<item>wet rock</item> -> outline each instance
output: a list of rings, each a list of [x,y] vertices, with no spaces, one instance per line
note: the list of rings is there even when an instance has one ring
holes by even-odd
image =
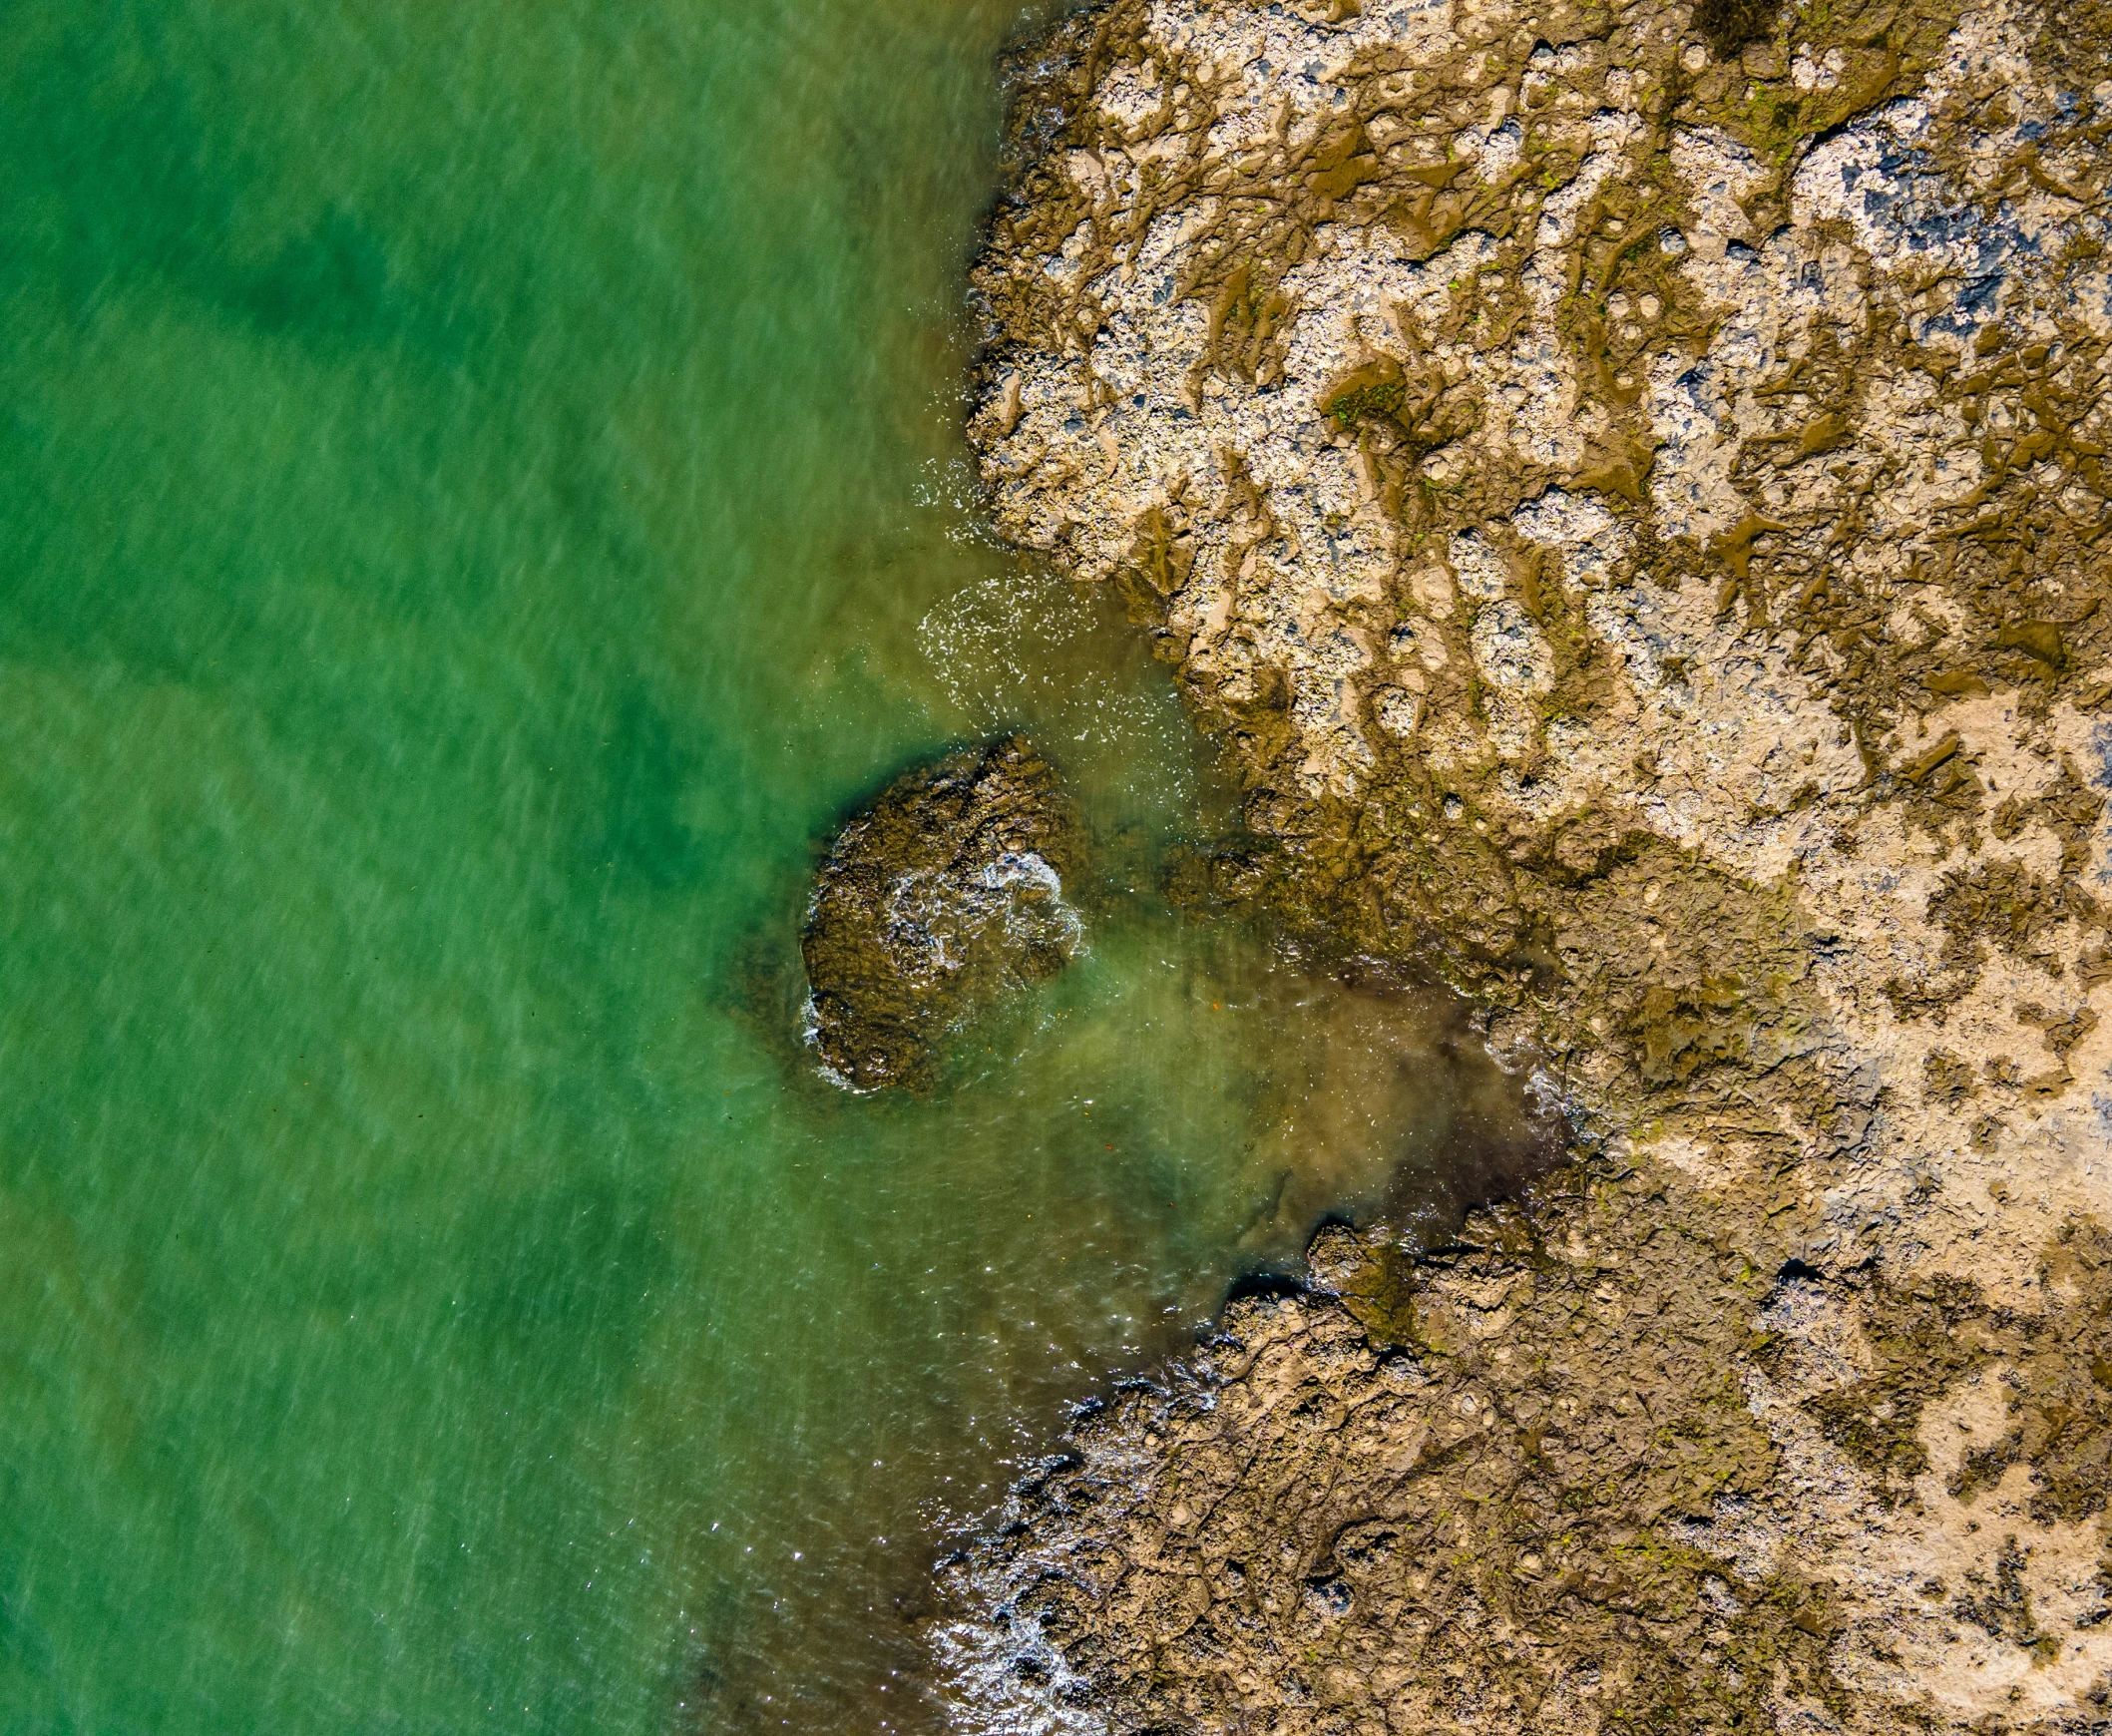
[[[808,1036],[830,1078],[854,1089],[932,1085],[943,1042],[1013,990],[1056,976],[1081,948],[1083,923],[1063,893],[1079,862],[1081,838],[1076,816],[1053,769],[1027,739],[1015,734],[905,774],[843,826],[817,873],[801,945],[810,991]]]

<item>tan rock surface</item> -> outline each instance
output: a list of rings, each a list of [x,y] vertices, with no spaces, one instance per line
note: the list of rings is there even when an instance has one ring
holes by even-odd
[[[956,1562],[940,1645],[967,1730],[2112,1729],[2106,1459],[2112,1451],[2112,515],[2108,515],[2112,19],[2106,8],[1668,5],[1124,0],[1064,25],[1028,65],[1022,175],[978,276],[997,338],[976,434],[1003,533],[1123,591],[1246,777],[1248,823],[1275,847],[1217,865],[1217,886],[1383,954],[1425,954],[1493,1010],[1496,1049],[1560,1085],[1579,1125],[1579,1165],[1424,1261],[1378,1230],[1317,1247],[1314,1296],[1232,1308],[1220,1343],[1082,1426],[1077,1460],[1020,1496],[1019,1526]]]

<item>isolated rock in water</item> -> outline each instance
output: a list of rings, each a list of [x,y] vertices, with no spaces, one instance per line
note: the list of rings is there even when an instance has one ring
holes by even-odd
[[[940,1044],[1011,989],[1055,977],[1079,950],[1083,925],[1062,894],[1080,853],[1078,821],[1051,766],[1023,736],[1014,735],[904,775],[842,829],[818,872],[801,945],[810,991],[809,1036],[831,1078],[855,1089],[930,1085]]]

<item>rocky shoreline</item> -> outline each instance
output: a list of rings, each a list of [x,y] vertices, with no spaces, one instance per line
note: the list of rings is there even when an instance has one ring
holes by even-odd
[[[1572,1107],[1578,1160],[1431,1256],[1380,1230],[1323,1237],[1309,1294],[1239,1301],[1193,1364],[1114,1396],[990,1538],[951,1562],[935,1642],[963,1730],[2080,1730],[2112,1727],[2112,615],[2110,611],[2112,13],[2105,6],[1566,5],[1120,0],[1061,22],[1019,61],[1019,169],[976,276],[992,336],[976,439],[1000,532],[1121,592],[1240,772],[1256,847],[1208,864],[1212,890],[1375,957],[1415,957],[1489,1008],[1497,1053],[1541,1066]]]

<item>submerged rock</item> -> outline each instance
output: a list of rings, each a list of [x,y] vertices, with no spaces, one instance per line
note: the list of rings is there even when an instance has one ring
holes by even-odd
[[[895,1084],[921,1089],[932,1083],[941,1044],[1010,991],[1056,976],[1082,947],[1082,921],[1062,894],[1081,854],[1078,820],[1053,769],[1025,737],[1013,735],[901,776],[841,829],[818,872],[800,944],[811,994],[808,1035],[831,1079],[861,1091]]]

